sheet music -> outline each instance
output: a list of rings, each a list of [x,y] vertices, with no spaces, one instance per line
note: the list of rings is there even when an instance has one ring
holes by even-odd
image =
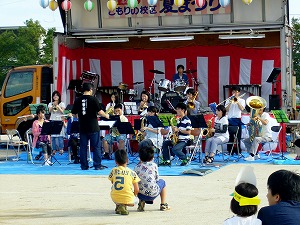
[[[137,105],[136,102],[124,102],[125,110],[126,114],[130,114],[137,115],[138,113]]]
[[[116,121],[108,121],[100,120],[102,121],[98,121],[98,125],[101,126],[110,126],[108,127],[112,128]]]

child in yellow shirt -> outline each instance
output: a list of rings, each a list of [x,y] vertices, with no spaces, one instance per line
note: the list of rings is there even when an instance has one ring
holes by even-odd
[[[127,206],[134,206],[134,199],[137,195],[139,191],[138,183],[140,180],[136,173],[127,167],[128,157],[127,153],[124,149],[120,149],[115,152],[115,161],[118,167],[114,167],[111,171],[108,178],[112,182],[111,193],[111,197],[113,201],[116,205],[116,209],[115,210],[116,214],[126,215],[130,214],[127,209]]]

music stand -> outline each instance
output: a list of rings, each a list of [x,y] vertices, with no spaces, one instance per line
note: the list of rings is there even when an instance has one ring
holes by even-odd
[[[82,86],[83,80],[70,80],[70,82],[67,89],[70,90],[74,90],[77,95],[78,92],[79,94]]]
[[[150,124],[151,124],[153,128],[164,127],[163,123],[159,119],[157,116],[147,116],[146,119],[149,123]]]
[[[279,68],[273,68],[272,72],[271,73],[266,81],[266,82],[270,83],[274,83],[274,94],[276,94],[276,82],[277,82],[276,80],[281,71],[281,69]]]
[[[198,139],[201,138],[201,140],[198,141],[199,147],[199,164],[200,162],[202,167],[202,136],[201,137],[202,130],[203,128],[207,128],[208,127],[204,117],[202,114],[198,114],[200,115],[189,115],[188,117],[191,121],[192,127],[195,128],[200,128],[200,133],[198,137]],[[197,146],[197,144],[194,149],[194,151],[196,150]],[[193,152],[193,156],[195,156],[195,154],[197,153]]]
[[[120,121],[120,120],[119,116],[116,116],[110,115],[110,117],[109,119],[102,117],[100,118],[104,120],[102,120],[98,121],[98,123],[100,130],[109,130],[109,133],[111,138],[109,148],[109,158],[112,158],[110,157],[112,153],[112,129],[118,121],[119,123]]]
[[[63,121],[49,121],[51,122],[47,122],[43,123],[42,129],[41,131],[41,135],[49,135],[60,134],[61,131],[63,126]],[[51,157],[52,160],[52,157],[55,161],[54,160],[53,164],[56,162],[61,165],[61,164],[56,158],[53,154]]]
[[[71,127],[70,131],[71,135],[77,134],[77,137],[79,141],[78,135],[79,133],[79,122],[78,120],[76,121],[73,120],[71,124]],[[74,164],[72,163],[71,162],[71,158],[70,149],[69,152],[69,161],[68,165],[70,164]],[[77,148],[79,143],[77,140]],[[68,146],[68,149],[72,148],[70,147],[72,146]],[[77,150],[77,157],[78,155],[78,148]],[[72,152],[73,154],[74,156],[74,152]],[[69,137],[69,139],[68,142],[70,139]]]

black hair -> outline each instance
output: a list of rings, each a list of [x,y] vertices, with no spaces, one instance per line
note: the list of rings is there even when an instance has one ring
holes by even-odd
[[[239,86],[233,86],[232,89],[232,91],[235,91],[240,92],[241,90]]]
[[[115,97],[115,104],[118,104],[119,102],[119,97],[117,92],[112,92],[110,95],[110,97],[114,95]],[[111,99],[110,98],[110,102],[113,103]]]
[[[194,97],[195,93],[195,90],[193,88],[189,88],[186,92],[186,94],[192,94]]]
[[[291,171],[285,170],[278,170],[270,175],[267,182],[268,187],[270,191],[273,196],[277,194],[280,196],[281,201],[286,201],[291,200],[300,202],[300,174]]]
[[[226,114],[226,109],[224,105],[219,105],[215,108],[219,111],[222,111],[222,116],[223,118]]]
[[[241,217],[247,217],[256,214],[258,207],[257,205],[252,205],[240,206],[238,202],[233,198],[232,198],[230,206],[232,212],[237,215]],[[235,187],[235,191],[242,196],[250,198],[256,197],[258,195],[258,191],[257,187],[252,184],[248,183],[241,183]]]
[[[39,105],[38,107],[37,105],[36,112],[37,116],[40,112],[45,113],[45,106],[43,105]]]
[[[152,141],[148,139],[146,139],[139,143],[138,147],[139,157],[142,162],[147,162],[151,161],[154,157],[154,147]]]
[[[52,101],[55,94],[56,95],[59,97],[58,102],[59,103],[61,103],[61,96],[60,92],[58,92],[57,90],[53,92],[52,95]]]
[[[114,153],[115,155],[115,160],[117,164],[122,165],[126,164],[128,160],[128,156],[126,151],[123,149],[119,149]]]
[[[151,112],[155,113],[155,116],[158,112],[158,111],[157,107],[153,106],[149,106],[147,110],[147,112]]]
[[[115,109],[121,109],[122,111],[123,107],[121,103],[119,103],[115,105],[114,108]]]
[[[184,66],[180,64],[177,66],[177,72],[179,68],[182,68],[184,71]]]
[[[83,92],[92,90],[94,87],[95,86],[91,83],[83,83],[82,88],[82,90]]]
[[[186,104],[185,104],[181,102],[179,102],[176,106],[175,108],[177,109],[177,108],[181,109],[185,111],[187,110],[187,108]]]
[[[149,104],[150,100],[150,93],[149,92],[144,90],[144,91],[141,92],[140,99],[142,99],[142,95],[144,94],[148,96],[148,100],[147,101]]]

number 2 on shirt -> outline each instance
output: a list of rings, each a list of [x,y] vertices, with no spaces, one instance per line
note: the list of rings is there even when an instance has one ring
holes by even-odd
[[[114,184],[115,191],[116,190],[121,190],[125,187],[123,187],[124,183],[124,177],[120,177],[118,176],[117,175],[116,180]]]

